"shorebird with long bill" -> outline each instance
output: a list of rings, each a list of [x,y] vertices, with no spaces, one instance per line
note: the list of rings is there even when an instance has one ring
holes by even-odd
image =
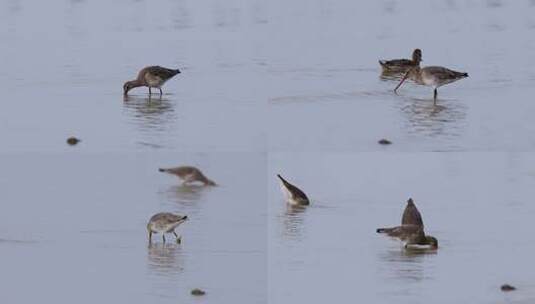
[[[437,96],[437,89],[442,86],[459,80],[468,77],[468,73],[451,70],[444,67],[436,66],[430,66],[422,68],[415,67],[407,71],[399,83],[394,90],[397,94],[397,90],[408,77],[416,83],[421,85],[430,86],[434,88],[434,103],[436,106]]]
[[[128,92],[135,87],[139,87],[144,86],[149,88],[149,97],[152,93],[151,88],[156,88],[160,90],[160,98],[163,93],[161,88],[169,79],[173,78],[177,74],[181,73],[179,69],[172,69],[166,68],[159,66],[149,66],[142,69],[138,74],[137,78],[133,80],[125,82],[123,86],[124,96],[127,96]]]

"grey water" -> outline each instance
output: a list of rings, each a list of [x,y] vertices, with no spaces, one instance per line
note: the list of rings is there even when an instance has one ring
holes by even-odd
[[[79,154],[31,153],[4,154],[0,160],[2,170],[0,199],[2,206],[0,225],[1,236],[0,243],[1,290],[3,303],[66,302],[88,303],[103,302],[132,303],[236,303],[244,301],[251,303],[265,303],[267,278],[266,263],[266,220],[265,155],[249,153],[190,154],[178,153],[139,153],[129,154],[108,152]],[[146,224],[151,215],[158,212],[174,212],[188,215],[189,220],[177,228],[177,232],[182,235],[182,244],[176,244],[171,234],[164,245],[159,235],[154,235],[152,245],[148,241]],[[173,165],[179,163],[192,164],[203,168],[206,174],[221,184],[217,187],[181,186],[176,177],[158,172],[157,168]],[[207,294],[201,299],[193,299],[189,292],[195,288],[205,290]],[[246,175],[247,179],[234,178],[236,172]]]
[[[406,1],[294,0],[290,1],[86,0],[7,0],[0,3],[0,207],[0,291],[2,303],[66,302],[191,303],[299,303],[303,302],[436,303],[531,303],[535,298],[534,276],[530,264],[535,242],[529,224],[535,213],[531,200],[535,178],[535,127],[533,123],[535,83],[535,2],[490,0]],[[396,79],[382,78],[378,59],[408,58],[415,47],[423,50],[423,65],[440,65],[468,73],[471,77],[439,88],[438,106],[432,106],[432,89],[406,82],[395,95]],[[399,243],[375,233],[377,226],[398,225],[405,202],[412,196],[423,215],[427,232],[439,238],[439,250],[433,254],[407,254]],[[166,83],[163,96],[148,96],[147,88],[136,88],[125,99],[121,86],[147,64],[178,68],[183,72]],[[145,225],[152,214],[163,211],[187,214],[190,220],[178,228],[184,243],[162,242],[159,237],[149,246]],[[221,185],[217,187],[182,187],[176,178],[157,171],[159,167],[195,165]],[[274,176],[279,172],[310,195],[313,205],[303,210],[288,209]],[[498,287],[505,282],[517,286],[518,291],[503,294]],[[64,142],[69,135],[83,140],[73,148]],[[203,298],[190,295],[193,287],[207,291]],[[376,144],[381,137],[393,141],[390,146]]]
[[[389,303],[531,303],[535,298],[535,276],[530,265],[535,247],[535,237],[530,226],[535,210],[532,198],[535,194],[535,156],[525,153],[329,153],[273,153],[269,158],[269,176],[281,173],[307,193],[312,202],[309,208],[301,210],[287,209],[275,180],[269,179],[269,276],[270,280],[269,303],[344,302],[353,299],[357,302]],[[439,250],[412,254],[403,249],[402,243],[374,232],[376,228],[400,225],[402,213],[408,198],[413,198],[423,217],[426,233],[439,239]],[[519,288],[515,293],[505,294],[498,288],[507,281]]]
[[[384,150],[376,145],[378,139],[387,138],[396,143],[387,151],[532,151],[535,145],[533,134],[535,129],[531,116],[534,110],[535,62],[530,59],[535,51],[535,6],[532,1],[393,1],[296,1],[284,2],[284,7],[270,24],[272,31],[277,33],[269,43],[272,47],[268,67],[270,116],[277,119],[267,121],[269,133],[269,149],[276,151],[371,151]],[[398,82],[380,78],[379,59],[409,58],[414,48],[423,49],[423,66],[444,66],[454,70],[468,72],[470,77],[438,89],[438,107],[432,106],[433,88],[404,84],[396,94],[392,91]]]

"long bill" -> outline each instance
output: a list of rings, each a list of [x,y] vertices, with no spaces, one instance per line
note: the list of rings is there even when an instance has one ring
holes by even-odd
[[[410,71],[411,70],[407,71],[400,82],[396,87],[394,90],[394,92],[398,93],[397,92],[397,90],[403,83],[408,77],[410,72]]]

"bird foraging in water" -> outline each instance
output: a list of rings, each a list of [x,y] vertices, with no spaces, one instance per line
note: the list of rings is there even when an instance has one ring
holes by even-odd
[[[455,71],[448,69],[444,67],[436,66],[430,66],[422,68],[416,67],[411,69],[407,71],[400,82],[393,91],[397,93],[397,89],[401,86],[406,79],[409,78],[418,84],[428,86],[434,87],[434,104],[436,104],[437,96],[437,89],[442,86],[456,81],[464,78],[468,77],[468,73]]]
[[[405,248],[410,249],[427,248],[434,249],[438,249],[438,241],[434,236],[425,235],[423,221],[420,213],[414,203],[412,199],[409,199],[402,216],[401,226],[389,228],[378,228],[376,233],[386,233],[388,236],[397,238],[405,242]]]
[[[305,206],[310,204],[310,202],[308,198],[304,192],[284,179],[281,175],[277,174],[277,177],[280,179],[281,183],[281,188],[283,192],[286,196],[287,200],[290,205],[296,205]]]
[[[183,181],[182,184],[187,185],[196,182],[200,182],[207,186],[218,186],[215,182],[206,177],[200,170],[195,167],[191,166],[179,166],[181,167],[169,168],[159,168],[159,171],[171,174],[176,176]]]
[[[378,60],[381,66],[384,73],[405,73],[410,69],[414,67],[419,67],[422,60],[422,53],[420,49],[415,49],[412,54],[412,59],[405,59],[383,60]]]
[[[166,243],[165,233],[172,233],[175,235],[177,243],[181,243],[181,237],[174,231],[177,227],[189,218],[185,215],[181,215],[170,213],[157,213],[151,217],[147,225],[147,227],[149,238],[149,242],[152,242],[152,233],[161,233],[163,242]]]
[[[161,88],[165,83],[165,82],[172,78],[177,74],[181,73],[179,69],[170,69],[159,66],[150,66],[142,69],[135,80],[127,81],[123,86],[124,95],[126,96],[130,90],[136,87],[145,86],[149,88],[149,95],[152,95],[151,88],[158,88],[160,92],[161,97],[163,93]]]

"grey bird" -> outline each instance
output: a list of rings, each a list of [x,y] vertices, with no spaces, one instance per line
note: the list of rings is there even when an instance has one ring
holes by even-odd
[[[161,87],[170,79],[176,75],[182,72],[178,69],[172,69],[166,68],[159,66],[149,66],[142,69],[138,74],[137,78],[133,80],[125,82],[123,86],[124,95],[126,96],[131,89],[142,86],[145,86],[149,88],[149,95],[153,94],[152,93],[151,88],[158,88],[160,92],[161,97],[163,93]]]
[[[191,184],[197,182],[199,182],[207,186],[218,186],[215,182],[205,176],[198,168],[191,166],[179,166],[181,167],[167,168],[159,168],[159,171],[174,175],[183,181],[182,184],[185,185]]]
[[[292,205],[296,205],[305,206],[310,204],[310,202],[308,198],[304,192],[284,179],[281,175],[277,174],[277,177],[280,179],[281,183],[281,188],[284,194],[285,194],[289,204]]]
[[[149,238],[149,242],[152,242],[152,234],[157,233],[161,233],[163,242],[166,243],[165,233],[172,233],[175,235],[177,243],[181,243],[181,237],[174,231],[177,227],[188,219],[187,215],[182,215],[170,213],[157,213],[151,217],[147,225],[148,234]]]
[[[376,233],[384,233],[391,237],[394,237],[406,242],[405,248],[418,248],[418,246],[428,247],[432,249],[438,249],[438,240],[434,237],[425,234],[423,221],[420,213],[414,203],[412,199],[409,199],[402,216],[402,222],[401,226],[386,228],[378,228]]]
[[[451,70],[444,67],[438,66],[428,66],[423,68],[417,67],[412,68],[408,71],[405,74],[399,83],[394,90],[397,94],[397,89],[402,85],[404,81],[408,78],[414,81],[415,83],[426,86],[430,86],[434,88],[434,104],[436,105],[437,98],[438,94],[437,89],[442,86],[459,80],[465,78],[469,77],[468,73]]]

